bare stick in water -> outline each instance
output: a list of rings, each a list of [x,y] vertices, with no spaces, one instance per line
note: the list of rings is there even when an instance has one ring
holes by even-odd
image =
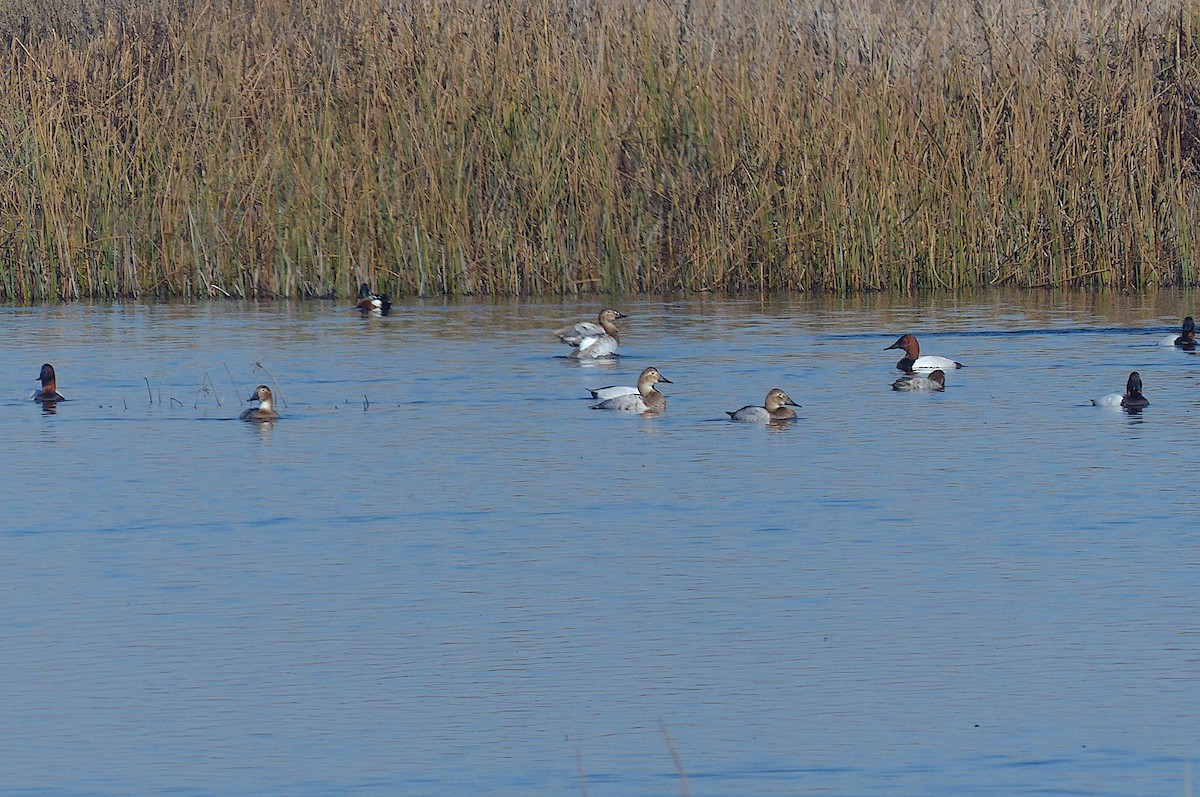
[[[148,377],[143,377],[146,383],[149,400],[150,404],[153,405],[154,401],[152,392]]]
[[[577,746],[577,770],[580,783],[582,797],[587,797],[588,793],[586,783],[585,775],[583,767],[581,752]]]
[[[239,397],[245,395],[245,392],[240,389],[232,376],[232,374],[227,364],[223,362],[223,365],[230,380],[233,385],[235,393]]]
[[[214,385],[209,374],[205,372],[203,381],[200,389],[198,390],[195,403],[193,408],[198,408],[199,398],[201,394],[213,396],[219,409],[224,407],[220,397],[217,393]]]
[[[682,764],[681,759],[666,727],[664,722],[660,719],[659,723],[661,732],[670,752],[680,779],[681,791],[683,797],[690,797],[690,789],[687,777]]]

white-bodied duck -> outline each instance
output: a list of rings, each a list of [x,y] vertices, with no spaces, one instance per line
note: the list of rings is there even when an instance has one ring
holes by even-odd
[[[620,340],[620,332],[613,322],[627,316],[609,308],[599,311],[597,322],[580,322],[555,331],[561,342],[576,349],[568,356],[576,359],[587,360],[616,355]]]
[[[915,336],[908,334],[904,334],[894,343],[884,350],[903,349],[906,355],[897,364],[897,368],[906,373],[911,373],[920,371],[949,370],[963,367],[962,364],[944,357],[927,355],[921,356],[918,342]]]

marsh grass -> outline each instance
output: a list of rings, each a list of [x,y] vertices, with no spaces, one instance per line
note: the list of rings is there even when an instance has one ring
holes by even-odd
[[[362,281],[394,295],[567,295],[590,292],[951,290],[985,285],[1143,287],[1197,283],[1200,127],[1200,4],[1091,0],[977,0],[973,2],[677,0],[63,0],[0,0],[0,298],[12,301],[124,297],[350,297]]]

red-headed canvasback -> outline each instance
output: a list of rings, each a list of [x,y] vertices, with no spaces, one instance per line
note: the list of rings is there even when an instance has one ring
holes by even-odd
[[[1125,394],[1117,393],[1108,394],[1092,401],[1092,405],[1106,407],[1121,407],[1127,409],[1139,410],[1149,405],[1149,401],[1142,394],[1143,387],[1139,372],[1135,371],[1129,374]]]
[[[945,391],[945,373],[939,369],[930,373],[926,376],[913,373],[902,376],[892,383],[892,389],[898,391]]]
[[[638,379],[638,393],[622,395],[607,399],[591,407],[592,409],[613,410],[646,414],[657,414],[662,412],[666,405],[665,397],[653,387],[656,383],[672,384],[671,380],[662,376],[657,368],[650,367],[643,370]]]
[[[580,322],[555,331],[561,342],[576,349],[568,356],[578,359],[594,359],[616,355],[620,339],[619,331],[613,322],[627,316],[612,309],[604,308],[598,315],[598,322]]]
[[[356,306],[364,315],[371,314],[385,316],[389,314],[391,306],[390,297],[386,294],[380,294],[372,293],[367,283],[361,283]]]
[[[38,378],[41,384],[41,389],[33,393],[31,397],[32,401],[45,402],[54,402],[67,400],[56,390],[56,372],[51,364],[46,363],[41,366],[40,372]]]
[[[773,388],[766,395],[763,406],[747,405],[735,411],[726,411],[732,420],[757,423],[768,423],[788,421],[798,417],[792,407],[801,407],[795,402],[782,389]]]
[[[918,371],[949,370],[963,367],[961,363],[943,357],[926,355],[921,357],[918,341],[914,335],[904,334],[894,343],[884,350],[899,349],[905,350],[905,356],[897,364],[897,368],[906,373],[910,373]]]
[[[241,420],[252,422],[272,422],[280,416],[273,408],[273,397],[271,389],[265,385],[259,385],[246,401],[259,401],[259,407],[247,409],[239,416]]]

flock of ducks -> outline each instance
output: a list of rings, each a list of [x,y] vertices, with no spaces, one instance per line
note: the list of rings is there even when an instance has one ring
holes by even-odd
[[[945,391],[945,371],[963,368],[962,363],[943,357],[921,354],[917,337],[905,333],[884,350],[900,349],[905,353],[895,367],[905,373],[891,384],[894,391]],[[647,367],[640,373],[636,386],[613,385],[589,390],[593,399],[599,400],[590,408],[648,415],[662,414],[666,407],[666,397],[655,388],[659,383],[672,384],[656,367]],[[596,322],[582,321],[554,331],[561,342],[571,347],[570,358],[585,361],[614,357],[618,350],[621,335],[614,322],[628,316],[610,308],[599,311]],[[792,407],[801,407],[780,388],[771,388],[761,405],[749,405],[725,413],[734,421],[766,424],[785,423],[798,417]],[[1113,393],[1091,401],[1095,406],[1116,407],[1137,411],[1150,404],[1144,395],[1140,374],[1135,371],[1128,376],[1125,393]],[[267,385],[258,385],[247,401],[258,401],[258,406],[243,411],[238,419],[254,423],[271,423],[280,417],[274,407],[272,391]],[[38,377],[41,387],[31,395],[31,400],[50,406],[67,399],[57,390],[55,367],[47,363],[42,365]],[[388,315],[392,305],[387,294],[375,294],[365,282],[360,288],[356,306],[363,314]],[[1192,317],[1184,318],[1180,335],[1162,343],[1187,350],[1196,349],[1196,326]]]
[[[891,384],[894,391],[944,391],[947,371],[963,368],[963,364],[945,357],[921,354],[918,340],[914,335],[904,334],[884,350],[900,349],[905,353],[895,366],[904,373]],[[627,316],[607,308],[600,311],[596,323],[582,321],[555,331],[561,342],[574,348],[570,357],[584,361],[616,355],[621,335],[613,322]],[[659,383],[672,383],[653,367],[642,370],[636,386],[610,386],[591,390],[592,397],[600,400],[592,409],[613,410],[651,415],[665,411],[666,399],[654,386]],[[726,413],[735,421],[770,424],[790,421],[797,417],[792,407],[800,407],[781,388],[771,388],[762,405],[750,405]],[[1140,374],[1135,371],[1128,376],[1125,392],[1109,394],[1090,401],[1093,405],[1139,411],[1150,404],[1144,395]],[[1190,315],[1183,320],[1180,336],[1162,342],[1186,350],[1196,349],[1196,324]]]
[[[672,384],[656,367],[647,367],[640,373],[636,387],[615,385],[590,390],[592,397],[601,400],[591,409],[620,411],[647,415],[661,414],[666,408],[666,397],[654,387],[660,383]],[[599,311],[597,322],[581,322],[569,325],[553,332],[561,342],[572,347],[571,359],[591,360],[616,356],[620,341],[620,333],[614,322],[627,316],[610,308]],[[906,374],[891,385],[897,391],[944,391],[945,369],[962,368],[961,363],[942,357],[920,355],[919,343],[913,334],[905,334],[887,349],[902,349],[906,353],[896,366]],[[796,419],[797,415],[791,407],[802,407],[779,388],[772,388],[767,394],[762,405],[749,405],[725,413],[734,421],[767,424],[783,423]],[[369,295],[364,285],[360,295]],[[360,308],[369,309],[360,303]]]

